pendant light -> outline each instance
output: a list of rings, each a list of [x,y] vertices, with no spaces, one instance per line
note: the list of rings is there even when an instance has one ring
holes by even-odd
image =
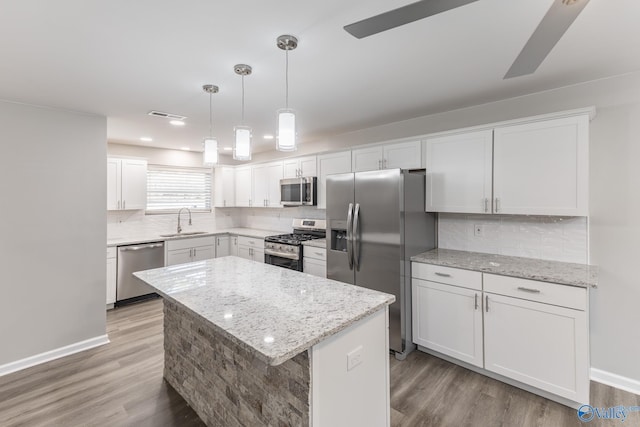
[[[203,91],[209,94],[209,137],[205,138],[203,142],[204,149],[203,160],[204,165],[208,166],[212,166],[218,163],[218,144],[216,139],[212,135],[212,124],[213,120],[212,111],[212,95],[219,92],[219,87],[208,83],[207,85],[203,85]]]
[[[285,51],[285,60],[286,64],[285,77],[285,108],[278,110],[278,132],[276,145],[276,149],[280,151],[295,151],[297,148],[296,139],[295,116],[294,110],[289,109],[288,102],[289,89],[288,84],[288,54],[290,50],[294,50],[298,44],[298,39],[291,35],[282,35],[277,38],[277,46],[281,49]]]
[[[234,127],[235,138],[234,143],[233,158],[236,160],[251,160],[251,128],[244,124],[244,77],[251,74],[252,70],[251,66],[244,64],[239,64],[234,66],[234,72],[242,77],[242,108],[241,125]]]

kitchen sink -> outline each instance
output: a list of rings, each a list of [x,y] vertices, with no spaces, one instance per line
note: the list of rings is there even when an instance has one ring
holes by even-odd
[[[188,236],[204,234],[208,233],[205,231],[189,231],[187,232],[176,233],[166,234],[160,234],[160,237],[173,237]]]

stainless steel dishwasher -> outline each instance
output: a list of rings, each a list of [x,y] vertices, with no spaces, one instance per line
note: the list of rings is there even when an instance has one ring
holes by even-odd
[[[153,242],[145,244],[121,246],[118,247],[116,300],[117,304],[136,301],[144,296],[149,295],[154,293],[154,289],[132,275],[133,272],[162,267],[164,266],[164,242]]]

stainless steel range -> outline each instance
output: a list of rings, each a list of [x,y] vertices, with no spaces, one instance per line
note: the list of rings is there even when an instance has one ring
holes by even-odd
[[[326,238],[326,221],[315,219],[294,219],[292,224],[293,228],[293,233],[265,237],[264,242],[265,263],[275,265],[294,270],[302,271],[303,259],[303,242],[308,240]]]

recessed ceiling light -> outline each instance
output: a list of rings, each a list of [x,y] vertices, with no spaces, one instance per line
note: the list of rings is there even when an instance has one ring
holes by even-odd
[[[185,122],[181,120],[172,120],[169,122],[171,125],[178,126],[184,126],[185,124]]]
[[[232,149],[232,147],[223,147],[223,150],[227,151],[231,151]]]
[[[154,140],[150,137],[140,137],[139,139],[142,141],[146,142],[150,142]]]
[[[266,134],[262,137],[266,140],[270,140],[274,139],[274,136],[270,134]]]
[[[181,150],[188,151],[192,150],[188,147],[181,147]]]

